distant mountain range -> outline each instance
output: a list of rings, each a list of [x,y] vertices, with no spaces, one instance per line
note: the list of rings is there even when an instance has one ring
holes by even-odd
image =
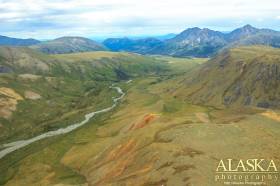
[[[165,42],[155,38],[135,39],[123,38],[114,38],[110,39],[106,39],[103,43],[106,47],[113,51],[125,51],[138,53],[143,54],[152,54],[154,49],[159,47],[163,45],[163,43]]]
[[[74,53],[79,52],[98,51],[104,51],[108,50],[101,44],[89,39],[81,37],[63,37],[48,41],[42,42],[40,43],[29,47],[38,50],[44,53],[51,54],[55,54]]]
[[[207,57],[215,55],[219,51],[228,48],[246,45],[265,45],[280,48],[280,32],[268,29],[259,29],[250,25],[246,25],[227,33],[211,30],[207,28],[202,29],[197,27],[187,29],[177,35],[175,34],[169,34],[162,37],[151,37],[136,39],[138,38],[111,38],[104,40],[102,44],[89,39],[81,37],[63,37],[56,39],[42,42],[32,39],[19,39],[0,36],[0,45],[17,46],[27,46],[45,53],[54,54],[69,53],[93,51],[111,50],[112,51],[124,51],[142,54],[148,54],[167,55],[179,57],[185,57],[189,56],[198,57]]]
[[[0,36],[0,46],[27,46],[34,45],[40,43],[40,41],[33,39],[21,39],[8,37],[4,36]]]
[[[126,38],[122,38],[108,39],[103,42],[105,46],[114,51],[124,51],[135,52],[143,54],[155,54],[168,55],[180,57],[190,56],[201,57],[207,57],[211,56],[215,54],[221,49],[235,46],[246,45],[267,45],[275,47],[280,47],[280,32],[268,29],[260,29],[253,27],[250,25],[245,25],[244,27],[236,29],[234,31],[227,33],[211,30],[206,28],[202,29],[198,28],[198,27],[186,29],[186,30],[177,35],[173,38],[162,41],[158,39],[152,38],[145,39],[133,40]]]

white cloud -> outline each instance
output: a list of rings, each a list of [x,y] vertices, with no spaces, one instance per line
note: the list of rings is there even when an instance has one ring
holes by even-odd
[[[233,0],[229,1],[221,0],[206,0],[204,1],[190,0],[94,0],[0,0],[0,28],[0,33],[8,32],[1,29],[7,22],[19,22],[10,26],[10,33],[19,30],[20,25],[27,25],[21,33],[40,33],[45,32],[49,35],[55,37],[56,30],[64,29],[64,27],[71,28],[73,34],[83,34],[86,32],[90,32],[94,34],[99,33],[99,29],[105,34],[114,33],[126,33],[129,29],[132,33],[149,32],[147,31],[160,33],[165,32],[174,32],[189,26],[205,26],[219,27],[223,24],[227,24],[225,21],[221,23],[222,20],[229,20],[232,28],[238,22],[247,22],[253,20],[259,22],[267,23],[267,20],[275,18],[279,19],[280,4],[279,0],[268,0],[264,1],[248,0]]]

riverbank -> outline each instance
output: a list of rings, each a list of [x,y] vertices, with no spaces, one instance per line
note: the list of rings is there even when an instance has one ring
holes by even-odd
[[[112,86],[109,88],[115,89],[120,95],[119,97],[115,98],[113,98],[113,105],[110,107],[93,112],[89,113],[84,116],[85,119],[82,121],[78,123],[76,123],[65,128],[61,128],[57,130],[47,132],[42,134],[26,140],[22,140],[9,143],[2,145],[2,149],[0,152],[0,159],[9,154],[17,150],[33,143],[40,140],[51,137],[59,135],[68,133],[82,126],[87,123],[92,118],[97,114],[104,113],[109,111],[116,107],[119,100],[120,100],[126,95],[120,87]]]

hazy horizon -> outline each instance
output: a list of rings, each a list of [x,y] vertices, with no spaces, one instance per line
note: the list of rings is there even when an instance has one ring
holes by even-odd
[[[0,36],[4,36],[13,38],[28,39],[36,39],[42,41],[46,41],[56,39],[62,37],[83,37],[87,38],[100,42],[104,41],[105,39],[112,38],[122,38],[139,39],[148,38],[150,37],[159,38],[167,36],[173,34],[171,35],[175,35],[179,34],[185,30],[189,28],[195,28],[193,27],[187,27],[186,29],[179,31],[181,32],[173,33],[154,34],[152,35],[147,34],[145,35],[111,35],[105,36],[107,35],[96,36],[92,35],[87,36],[81,35],[61,35],[48,38],[44,38],[28,37],[19,37],[12,35],[8,35],[0,34]],[[207,28],[215,31],[219,31],[223,33],[228,33],[238,28],[245,26],[245,25],[243,25],[227,31],[221,30],[217,30],[209,28]],[[263,27],[265,29],[272,29],[276,31],[280,31],[280,30],[275,29],[271,28]],[[259,27],[255,27],[254,25],[250,25],[252,26],[259,29],[263,29]],[[198,27],[202,29],[205,28],[207,27]],[[194,26],[197,27],[199,26]],[[249,24],[245,24],[247,25]]]
[[[55,38],[63,36],[77,36],[93,38],[124,37],[124,36],[133,37],[154,36],[163,35],[171,33],[179,33],[187,28],[193,27],[208,28],[214,30],[227,32],[239,27],[249,24],[258,28],[267,28],[279,30],[280,20],[280,3],[276,0],[270,0],[258,2],[251,0],[233,0],[229,2],[221,0],[208,0],[201,2],[193,0],[154,1],[144,0],[140,1],[132,0],[123,0],[117,2],[113,0],[95,0],[94,2],[89,0],[55,0],[0,0],[0,27],[0,35],[22,38],[33,38],[42,40]]]

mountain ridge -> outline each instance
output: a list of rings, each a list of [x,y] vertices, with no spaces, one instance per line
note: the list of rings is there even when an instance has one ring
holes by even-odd
[[[255,45],[265,45],[280,48],[280,32],[271,29],[261,28],[257,28],[248,24],[229,32],[222,32],[204,28],[195,27],[186,29],[178,34],[171,34],[163,39],[155,37],[137,38],[131,38],[127,37],[119,38],[109,38],[100,43],[84,37],[72,36],[66,36],[47,41],[40,41],[32,39],[23,39],[11,38],[3,36],[0,36],[0,45],[15,46],[26,46],[48,54],[58,54],[82,52],[97,51],[104,51],[109,50],[117,52],[119,51],[132,52],[146,55],[167,55],[177,57],[209,57],[213,56],[224,49],[240,46]]]
[[[226,107],[231,106],[251,106],[265,108],[280,108],[280,99],[279,95],[280,87],[278,86],[280,81],[279,75],[280,63],[280,49],[264,46],[241,46],[243,47],[232,48],[224,51],[214,57],[200,67],[189,74],[177,85],[177,89],[174,94],[177,97],[182,97],[196,104],[209,104],[217,107],[224,106]]]
[[[143,40],[133,40],[134,45],[131,48],[128,44],[123,48],[118,47],[118,50],[128,50],[132,52],[136,52],[144,54],[154,54],[167,55],[179,57],[185,57],[189,56],[200,57],[209,57],[215,55],[218,51],[222,49],[236,46],[249,45],[258,45],[258,44],[271,46],[276,47],[280,47],[280,32],[269,29],[259,29],[247,24],[228,33],[213,30],[206,28],[202,28],[197,27],[189,28],[181,32],[181,33],[170,39],[163,41],[158,45],[142,51],[134,50],[135,46],[138,46],[135,48],[141,48]],[[114,51],[114,45],[118,45],[118,38],[114,39],[106,40],[102,43],[110,49]],[[132,42],[132,40],[127,40],[127,43]],[[144,45],[149,46],[149,41]]]
[[[0,36],[0,46],[28,46],[40,43],[40,41],[35,39],[29,38],[30,39],[25,39],[15,38],[4,36]]]
[[[103,45],[96,42],[90,39],[82,37],[72,36],[66,36],[58,38],[57,38],[53,40],[42,42],[36,45],[29,46],[32,48],[48,54],[62,54],[69,53],[82,52],[97,51],[101,51],[108,50]]]

